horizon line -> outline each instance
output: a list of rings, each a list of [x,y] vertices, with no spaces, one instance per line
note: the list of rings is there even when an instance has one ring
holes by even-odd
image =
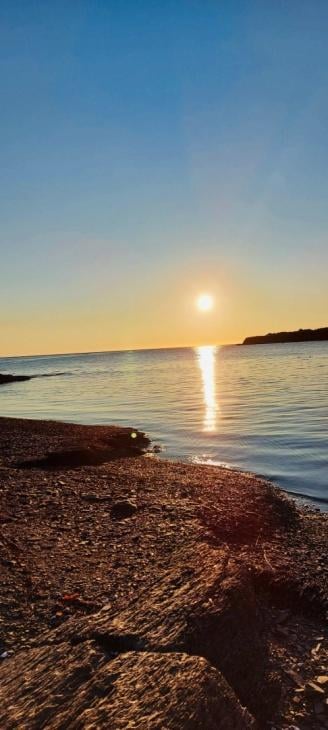
[[[190,345],[151,347],[142,347],[107,350],[100,350],[65,352],[36,353],[32,354],[21,354],[11,355],[0,354],[0,358],[7,359],[42,357],[54,357],[96,354],[116,353],[125,352],[136,352],[157,350],[180,349],[195,349],[199,347],[209,347],[236,346],[242,343],[228,343],[218,343],[198,345]]]

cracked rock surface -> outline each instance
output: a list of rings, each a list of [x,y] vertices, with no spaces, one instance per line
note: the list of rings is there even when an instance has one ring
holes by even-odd
[[[135,728],[198,728],[202,727],[235,730],[254,727],[254,723],[246,710],[241,707],[235,695],[220,673],[204,659],[181,653],[164,654],[132,651],[115,656],[98,647],[94,642],[89,641],[73,647],[64,643],[54,647],[31,650],[26,669],[21,682],[17,683],[13,660],[6,683],[7,695],[2,699],[0,715],[2,728],[50,728],[58,730],[62,728]],[[33,700],[38,697],[38,704]]]

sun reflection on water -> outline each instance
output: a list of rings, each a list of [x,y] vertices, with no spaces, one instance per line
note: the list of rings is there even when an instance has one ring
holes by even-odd
[[[215,360],[217,347],[213,346],[204,346],[196,348],[196,352],[203,382],[203,395],[205,408],[203,426],[203,431],[212,432],[216,430],[216,426],[218,407],[216,399],[215,380]]]

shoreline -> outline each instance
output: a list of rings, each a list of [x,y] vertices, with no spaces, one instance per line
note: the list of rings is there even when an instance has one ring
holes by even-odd
[[[99,726],[126,727],[128,722],[160,712],[161,722],[148,727],[198,727],[188,724],[188,712],[206,713],[203,727],[266,727],[269,720],[275,728],[291,723],[303,729],[323,727],[328,684],[317,684],[327,657],[322,637],[328,604],[328,522],[326,514],[299,506],[274,485],[248,473],[212,466],[187,464],[143,457],[150,442],[141,432],[117,427],[87,426],[48,421],[0,418],[1,542],[4,589],[0,608],[2,648],[0,720],[3,728],[17,727],[24,719],[28,727],[38,729],[38,712],[47,712],[47,728],[90,716]],[[59,699],[51,668],[57,651],[62,687],[73,671],[77,644],[85,666],[97,662],[89,677],[87,705],[79,703],[87,688],[83,677]],[[105,667],[115,667],[117,679],[100,701],[96,686]],[[43,688],[51,675],[54,684],[51,708],[46,709]],[[19,689],[22,673],[29,688],[29,702]],[[157,691],[151,684],[151,676],[158,671]],[[140,682],[140,693],[131,684],[131,675]],[[209,697],[215,697],[215,712],[211,710]],[[221,714],[223,724],[213,724]],[[162,704],[167,692],[171,699]]]
[[[274,477],[266,476],[265,474],[249,470],[242,469],[241,467],[224,465],[224,463],[209,463],[205,461],[184,461],[177,459],[162,457],[159,452],[159,458],[174,463],[183,463],[187,465],[211,466],[211,467],[236,473],[246,475],[251,478],[258,479],[270,485],[289,498],[301,509],[320,512],[324,514],[328,513],[328,498],[320,496],[306,494],[288,489],[280,485],[278,481],[276,481]],[[317,506],[317,504],[322,506]]]

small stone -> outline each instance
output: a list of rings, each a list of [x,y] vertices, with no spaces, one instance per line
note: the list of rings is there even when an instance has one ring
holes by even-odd
[[[304,684],[304,680],[303,679],[298,673],[291,669],[290,670],[286,670],[286,673],[298,686],[303,688]]]
[[[328,683],[328,676],[326,675],[318,675],[320,676],[316,677],[316,683],[320,685],[324,685]]]
[[[82,494],[81,492],[80,498],[88,502],[102,502],[111,501],[112,497],[110,494],[96,495],[98,494],[91,493],[87,493],[83,492]]]
[[[319,642],[315,647],[311,649],[311,654],[314,655],[312,654],[317,654],[320,650],[321,646],[321,642]]]
[[[114,503],[111,509],[111,516],[115,519],[125,519],[132,516],[137,511],[137,507],[136,503],[135,503],[130,500],[124,500]]]
[[[307,691],[313,694],[323,695],[325,694],[323,689],[319,685],[312,681],[311,681],[307,683],[306,688]]]

